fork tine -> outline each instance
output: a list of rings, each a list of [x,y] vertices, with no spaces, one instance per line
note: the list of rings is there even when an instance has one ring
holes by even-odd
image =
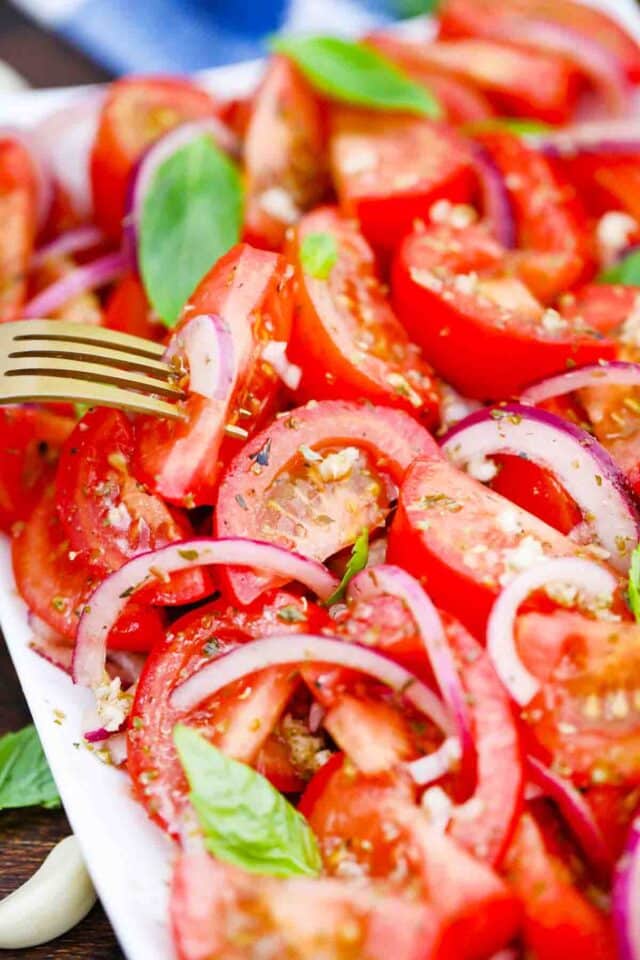
[[[94,406],[107,406],[138,413],[155,415],[173,419],[185,419],[185,414],[174,404],[113,385],[64,377],[49,377],[45,375],[22,375],[14,377],[0,389],[0,404],[19,403],[33,401],[68,401],[85,403]],[[4,389],[10,385],[11,391]]]
[[[165,346],[139,337],[102,327],[96,327],[86,324],[78,324],[55,320],[28,319],[3,324],[0,328],[2,334],[10,336],[12,341],[17,342],[36,340],[71,342],[101,347],[108,346],[137,355],[157,359],[163,355],[165,350]]]
[[[58,347],[54,340],[22,340],[13,345],[17,348],[7,354],[9,359],[20,358],[56,358],[80,361],[105,365],[112,368],[117,367],[127,370],[138,370],[161,379],[166,379],[176,372],[168,365],[160,360],[140,356],[106,346],[94,347],[79,343],[67,341],[61,342]]]
[[[140,373],[112,368],[96,363],[52,357],[40,362],[29,357],[11,359],[3,373],[3,378],[10,378],[26,375],[56,377],[62,379],[73,378],[102,383],[159,395],[177,400],[185,396],[182,390],[178,387]]]

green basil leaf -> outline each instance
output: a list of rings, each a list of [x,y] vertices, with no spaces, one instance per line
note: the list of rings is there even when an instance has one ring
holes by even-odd
[[[629,606],[637,622],[640,622],[640,544],[634,550],[632,554],[629,576],[627,596]]]
[[[362,532],[358,536],[353,546],[350,558],[348,562],[342,579],[339,585],[332,595],[324,602],[325,607],[342,601],[348,585],[355,575],[365,568],[368,560],[369,548],[369,536],[367,528],[363,528]]]
[[[379,110],[408,112],[435,118],[442,116],[442,110],[436,97],[422,86],[411,79],[390,61],[376,51],[358,42],[327,36],[285,36],[273,38],[271,45],[273,50],[291,58],[318,91],[334,99]]]
[[[318,875],[322,865],[316,838],[306,820],[268,780],[248,766],[226,756],[192,728],[179,724],[174,729],[173,735],[178,754],[191,788],[190,798],[204,835],[206,847],[214,856],[254,873],[284,877],[295,875]]]
[[[394,14],[400,18],[405,18],[427,14],[435,14],[440,4],[440,0],[393,0],[392,6]]]
[[[300,259],[305,273],[317,279],[327,279],[338,258],[338,250],[335,238],[331,233],[318,232],[309,234],[304,237],[300,247]]]
[[[203,277],[223,254],[239,240],[242,223],[243,198],[240,178],[235,166],[207,135],[203,134],[168,157],[157,170],[144,200],[140,223],[139,252],[141,273],[147,295],[154,310],[168,327],[174,326],[185,303]]]
[[[61,802],[36,730],[33,725],[29,725],[18,732],[6,734],[0,738],[0,809],[40,806],[47,808],[59,808]]]
[[[609,284],[619,284],[631,286],[640,286],[640,250],[634,250],[623,259],[610,267],[599,275],[598,282]]]

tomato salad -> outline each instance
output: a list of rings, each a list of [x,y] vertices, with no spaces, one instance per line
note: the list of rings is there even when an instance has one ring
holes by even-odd
[[[640,960],[640,554],[640,124],[630,113],[634,86],[640,83],[640,47],[615,21],[572,0],[441,0],[435,40],[378,33],[357,42],[325,37],[277,37],[256,91],[232,102],[179,77],[128,77],[31,132],[1,131],[0,143],[0,319],[47,317],[100,325],[162,342],[184,395],[177,420],[60,403],[1,407],[0,524],[11,535],[16,586],[29,607],[34,649],[95,693],[95,716],[84,733],[85,747],[129,777],[135,799],[176,844],[169,920],[179,960],[389,960],[553,960],[576,954],[592,960]],[[60,164],[59,147],[84,125],[94,126],[88,149]]]

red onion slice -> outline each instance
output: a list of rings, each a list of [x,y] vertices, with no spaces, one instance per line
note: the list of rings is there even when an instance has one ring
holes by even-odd
[[[520,400],[524,403],[535,405],[549,399],[568,394],[586,387],[612,386],[640,386],[640,364],[632,362],[620,361],[613,361],[599,364],[593,364],[571,370],[538,382],[527,388],[521,395]]]
[[[355,670],[373,677],[403,696],[446,733],[451,732],[451,723],[443,704],[431,690],[408,671],[391,660],[368,648],[339,639],[310,634],[289,634],[270,636],[244,644],[208,663],[175,689],[170,698],[171,705],[181,711],[188,711],[231,683],[243,677],[272,666],[291,664],[325,663]]]
[[[462,757],[462,749],[458,737],[447,737],[435,751],[407,764],[407,770],[416,784],[423,786],[434,782],[451,772],[452,768],[459,763]]]
[[[440,615],[421,585],[412,575],[397,566],[382,564],[364,570],[351,581],[348,592],[348,599],[365,599],[382,594],[399,597],[410,613],[418,630],[442,697],[453,717],[462,757],[462,764],[471,781],[475,760],[475,752],[471,720],[465,693],[456,664]]]
[[[76,683],[87,686],[95,686],[102,681],[105,663],[106,640],[111,629],[135,592],[151,581],[181,570],[211,564],[225,564],[249,567],[268,571],[287,580],[297,580],[325,600],[337,589],[338,581],[323,564],[270,543],[240,538],[225,538],[217,539],[203,537],[179,542],[136,556],[104,580],[91,596],[79,623],[73,661],[73,676]]]
[[[512,207],[508,192],[501,172],[495,163],[488,150],[479,143],[470,142],[475,169],[479,179],[482,198],[483,212],[493,235],[498,242],[507,249],[514,249],[517,244],[517,231]]]
[[[442,447],[453,464],[462,468],[475,458],[485,458],[498,453],[522,456],[551,471],[580,508],[597,543],[609,553],[611,565],[624,572],[628,568],[630,553],[638,541],[640,520],[623,475],[605,449],[586,431],[551,413],[519,404],[509,404],[478,411],[454,426],[442,439]]]
[[[76,268],[43,290],[24,306],[22,313],[23,318],[46,318],[66,304],[70,299],[84,292],[98,288],[114,281],[124,274],[130,267],[129,259],[124,253],[116,252],[107,254],[91,263]]]
[[[219,315],[203,314],[192,318],[172,337],[164,356],[167,361],[182,355],[187,359],[189,374],[189,390],[210,399],[224,400],[228,398],[235,379],[235,349],[232,334],[227,324]]]
[[[85,225],[65,232],[52,241],[36,250],[32,258],[31,267],[38,267],[51,258],[71,255],[86,250],[103,242],[104,236],[98,228],[92,225]]]
[[[209,134],[220,148],[235,158],[240,155],[240,146],[235,134],[220,120],[214,116],[195,121],[185,122],[170,130],[153,143],[144,153],[133,173],[129,186],[124,223],[124,246],[135,259],[138,245],[138,232],[144,201],[156,172],[165,161],[177,151],[202,135]]]
[[[624,851],[615,869],[612,892],[613,920],[620,960],[640,960],[640,912],[638,908],[640,893],[640,817],[637,817],[632,824]]]
[[[569,781],[553,772],[536,758],[529,756],[526,762],[528,774],[533,783],[541,788],[544,795],[550,797],[556,804],[585,855],[597,871],[600,877],[606,879],[610,877],[613,864],[612,857],[599,827],[588,804],[578,789]]]
[[[515,642],[515,622],[518,609],[531,593],[548,586],[569,585],[581,595],[601,600],[611,597],[617,586],[617,579],[609,570],[591,561],[578,558],[549,558],[520,573],[501,591],[492,608],[487,625],[487,650],[500,679],[514,700],[522,707],[528,705],[540,688],[540,682],[529,672],[520,659]]]

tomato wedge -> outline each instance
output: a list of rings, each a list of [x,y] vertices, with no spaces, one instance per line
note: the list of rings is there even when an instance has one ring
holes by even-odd
[[[3,136],[0,142],[0,322],[17,319],[26,294],[26,280],[29,263],[35,240],[37,207],[37,184],[32,160],[27,149],[18,141]]]
[[[529,613],[518,618],[517,641],[522,660],[542,683],[542,689],[523,714],[531,736],[544,756],[581,786],[592,784],[633,785],[640,784],[640,698],[636,692],[639,678],[637,664],[640,645],[640,627],[634,623],[590,620],[576,613],[559,611],[549,614]]]
[[[322,399],[367,400],[403,409],[419,418],[428,426],[434,426],[438,417],[438,394],[431,370],[421,357],[420,350],[410,341],[388,303],[376,274],[373,253],[353,222],[327,206],[306,215],[298,226],[290,253],[296,265],[297,299],[289,353],[290,359],[302,367],[303,375],[298,394],[301,399]],[[336,243],[338,256],[327,280],[312,276],[305,272],[299,252],[305,237],[318,233],[331,235]]]
[[[213,521],[216,536],[238,536],[271,541],[322,561],[353,543],[364,527],[371,529],[384,524],[394,493],[389,484],[399,486],[410,463],[420,454],[438,455],[438,446],[425,429],[400,410],[327,400],[294,409],[261,432],[232,461],[221,483]],[[239,603],[250,603],[265,589],[280,582],[272,577],[226,567],[220,574]]]
[[[170,702],[172,690],[214,657],[223,654],[243,642],[274,633],[318,632],[327,621],[326,613],[295,594],[281,591],[266,596],[263,602],[239,611],[221,599],[185,615],[174,623],[164,642],[155,648],[147,660],[139,680],[128,731],[128,767],[136,795],[151,817],[172,834],[179,834],[181,813],[187,801],[188,786],[172,740],[173,727],[180,721],[197,728],[202,734],[235,759],[254,764],[267,775],[271,775],[267,745],[299,682],[290,667],[273,667],[231,684],[211,700],[188,712],[176,710]],[[293,765],[298,776],[308,779],[321,749],[321,741],[308,735],[306,761],[310,766],[303,770]],[[275,778],[283,773],[278,763]]]
[[[500,274],[503,252],[481,225],[459,229],[443,224],[421,228],[405,239],[396,256],[392,277],[393,300],[396,311],[413,339],[421,346],[438,373],[465,395],[485,400],[516,395],[533,382],[571,367],[615,358],[618,349],[613,341],[577,321],[564,320],[554,311],[545,311],[520,280]],[[461,356],[474,356],[473,364],[460,363]]]
[[[241,446],[237,438],[244,440],[273,413],[281,383],[274,369],[262,359],[262,350],[268,341],[288,342],[291,326],[290,269],[282,257],[240,243],[222,257],[200,283],[183,312],[183,322],[198,314],[219,315],[231,331],[234,347],[234,381],[231,396],[225,400],[210,400],[194,393],[183,402],[184,422],[154,417],[139,417],[136,424],[137,445],[134,460],[134,472],[152,490],[170,502],[185,506],[212,505],[222,464]]]
[[[434,602],[456,616],[478,638],[483,639],[488,613],[503,584],[532,559],[580,555],[580,547],[549,526],[439,458],[417,459],[408,472],[401,488],[398,509],[389,536],[388,560],[403,566],[423,583]]]
[[[519,912],[513,898],[490,868],[476,860],[454,841],[431,827],[420,809],[413,804],[411,787],[396,776],[365,777],[338,756],[317,773],[299,804],[317,835],[327,872],[336,876],[383,878],[392,890],[418,889],[444,924],[443,942],[459,960],[481,960],[508,943],[517,930]]]
[[[69,541],[55,510],[53,491],[48,488],[13,541],[12,550],[13,570],[18,591],[32,612],[62,637],[74,640],[80,615],[89,597],[99,582],[101,576],[87,565],[86,557],[69,551]],[[164,626],[159,612],[152,607],[129,604],[110,633],[108,644],[111,648],[144,651],[151,649],[164,635]]]
[[[174,869],[171,897],[171,923],[179,960],[229,960],[250,955],[272,960],[278,957],[294,960],[387,960],[391,955],[397,960],[454,960],[454,956],[441,943],[441,926],[435,913],[428,905],[408,898],[395,897],[371,884],[360,887],[333,879],[279,879],[255,876],[216,861],[204,854],[190,854],[179,858]]]
[[[563,534],[568,534],[583,520],[580,509],[551,472],[524,458],[511,455],[499,455],[491,458],[498,468],[498,473],[490,482],[491,488],[504,497],[545,522]]]
[[[134,447],[133,429],[127,417],[119,411],[97,407],[86,414],[78,424],[64,446],[56,478],[56,504],[71,549],[88,558],[94,568],[105,574],[118,569],[131,557],[189,536],[191,528],[186,516],[173,511],[159,498],[147,492],[131,473],[131,463]],[[212,592],[208,573],[196,569],[173,575],[169,583],[155,585],[143,594],[147,602],[173,604],[193,602]]]
[[[550,839],[531,814],[527,813],[521,817],[506,860],[506,874],[508,882],[520,898],[524,909],[523,937],[526,948],[539,960],[565,960],[569,956],[583,955],[591,960],[614,960],[618,956],[609,919],[604,913],[591,903],[576,886],[567,863],[566,849],[563,857],[551,849]]]
[[[104,325],[108,328],[152,340],[162,341],[166,333],[166,329],[159,323],[153,320],[150,306],[140,280],[135,275],[127,275],[120,280],[110,297],[105,308]]]
[[[282,246],[286,229],[299,215],[322,200],[329,185],[325,110],[306,81],[287,58],[276,56],[270,60],[266,73],[253,99],[245,136],[244,160],[248,183],[244,232],[247,242],[277,250]]]
[[[346,107],[334,107],[331,114],[331,163],[341,208],[346,215],[356,218],[366,239],[376,248],[390,251],[411,228],[416,218],[427,218],[431,207],[438,200],[447,199],[453,202],[465,202],[471,198],[475,182],[468,145],[448,126],[423,119],[383,114]]]
[[[217,106],[208,93],[186,79],[175,77],[151,76],[121,78],[112,83],[101,111],[96,135],[90,157],[90,170],[93,198],[93,208],[96,221],[105,234],[115,243],[120,239],[130,177],[137,162],[148,147],[163,134],[183,122],[212,116],[217,113]]]

